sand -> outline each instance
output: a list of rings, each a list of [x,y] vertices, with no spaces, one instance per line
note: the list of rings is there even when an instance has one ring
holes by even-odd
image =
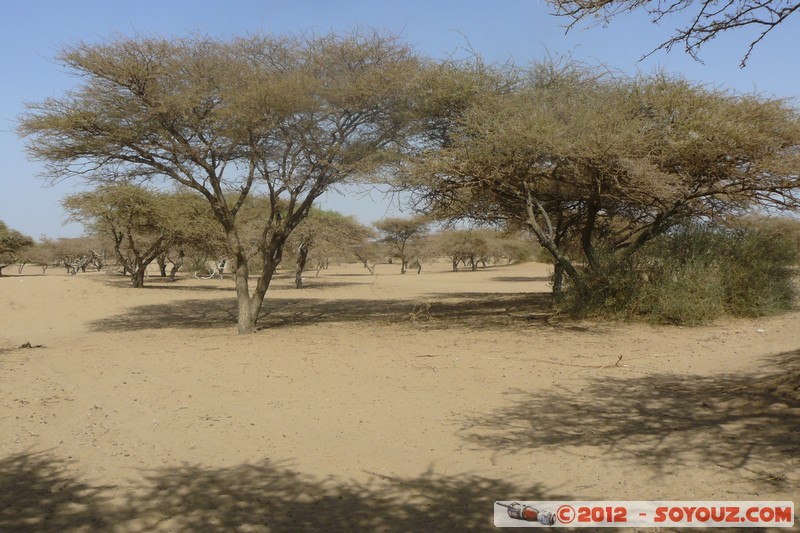
[[[61,270],[32,268],[0,278],[0,531],[491,531],[495,500],[800,500],[800,402],[780,384],[783,376],[800,373],[800,312],[759,319],[726,319],[698,328],[574,320],[553,315],[548,306],[548,265],[526,264],[452,273],[444,264],[400,276],[398,265],[379,265],[375,277],[357,265],[336,266],[306,278],[307,289],[293,290],[289,274],[278,277],[269,291],[259,334],[238,337],[234,321],[235,299],[232,280],[181,279],[173,284],[151,276],[146,289],[130,289],[125,278],[102,273],[67,275]]]

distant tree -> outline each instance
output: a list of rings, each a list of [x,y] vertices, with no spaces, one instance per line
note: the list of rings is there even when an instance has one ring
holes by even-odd
[[[786,0],[745,0],[720,2],[716,0],[681,0],[673,2],[662,2],[658,0],[547,0],[556,10],[556,14],[573,19],[568,28],[585,19],[598,20],[606,23],[623,13],[642,10],[650,15],[655,24],[669,16],[684,12],[691,13],[691,23],[686,27],[677,31],[675,35],[658,46],[652,53],[662,49],[669,51],[676,45],[682,45],[687,53],[696,59],[702,47],[722,33],[732,30],[744,30],[750,27],[757,32],[751,42],[739,66],[744,67],[755,46],[759,43],[774,29],[800,8],[800,3]]]
[[[371,238],[360,243],[355,244],[350,248],[353,255],[372,276],[374,272],[375,265],[385,259],[385,245]]]
[[[346,216],[334,211],[312,209],[307,217],[296,229],[289,241],[290,248],[296,252],[295,285],[299,290],[303,286],[303,275],[310,257],[316,255],[317,269],[324,268],[333,256],[344,260],[354,250],[367,241],[373,234],[371,229],[362,225],[352,216]]]
[[[198,195],[187,192],[174,192],[162,195],[161,201],[165,203],[165,224],[171,229],[171,235],[162,252],[156,259],[161,277],[167,277],[167,268],[169,267],[169,280],[175,281],[177,273],[183,266],[187,256],[195,256],[198,262],[204,263],[212,257],[214,261],[226,256],[227,247],[223,230],[217,221],[207,201]]]
[[[479,262],[484,268],[490,260],[494,263],[504,262],[509,263],[526,260],[532,256],[531,245],[514,236],[504,235],[491,229],[476,229],[472,230],[453,230],[443,231],[433,236],[432,246],[437,255],[446,257],[450,260],[453,271],[457,271],[460,264],[470,267],[473,271],[477,270]]]
[[[172,40],[160,38],[121,39],[105,44],[78,44],[64,51],[58,59],[81,77],[81,85],[64,96],[31,105],[21,121],[20,133],[28,137],[29,153],[48,164],[52,177],[88,176],[103,183],[125,176],[174,181],[205,197],[223,229],[230,257],[234,263],[239,333],[255,332],[260,308],[289,236],[307,215],[315,199],[333,185],[372,172],[392,160],[415,122],[414,98],[417,94],[415,79],[424,63],[406,46],[389,36],[352,34],[302,37],[254,36],[222,42],[204,38]],[[270,210],[261,214],[257,251],[260,271],[255,289],[251,294],[247,243],[242,242],[237,215],[253,189],[267,192]]]
[[[489,253],[489,240],[483,234],[469,230],[457,230],[443,232],[435,236],[435,240],[434,247],[438,253],[448,258],[450,261],[454,272],[458,270],[460,263],[470,266],[473,271],[477,269],[478,263],[481,259],[485,260]]]
[[[28,247],[33,246],[34,240],[16,230],[10,228],[2,221],[0,221],[0,276],[2,276],[2,272],[5,267],[16,263],[20,258],[20,254]]]
[[[78,271],[84,271],[87,266],[91,264],[99,271],[104,267],[110,254],[111,247],[107,245],[102,236],[91,236],[51,239],[43,236],[27,255],[32,262],[41,266],[44,272],[51,266],[63,266],[68,273],[74,274]]]
[[[111,239],[116,259],[125,272],[130,275],[132,286],[136,288],[143,287],[147,267],[168,249],[174,234],[169,216],[170,208],[175,205],[167,201],[164,195],[136,186],[125,184],[99,186],[96,190],[69,196],[64,199],[63,205],[71,221],[83,223],[89,230],[98,235],[105,235]]]
[[[422,216],[408,218],[388,217],[378,221],[373,225],[381,233],[383,242],[389,247],[390,254],[401,261],[401,274],[406,274],[410,261],[418,255],[421,242],[428,233],[429,218]]]
[[[530,261],[534,255],[534,250],[531,242],[529,238],[523,238],[523,236],[514,234],[510,234],[500,236],[490,240],[490,250],[489,255],[493,262],[497,264],[502,263],[509,264]]]

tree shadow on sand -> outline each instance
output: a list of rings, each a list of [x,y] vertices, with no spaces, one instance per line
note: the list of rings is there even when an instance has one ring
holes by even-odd
[[[551,276],[499,276],[497,277],[490,278],[490,281],[494,281],[516,283],[541,282],[551,282]]]
[[[534,327],[585,332],[598,329],[602,326],[589,327],[566,321],[553,320],[550,293],[506,294],[484,293],[431,294],[423,300],[360,299],[286,298],[268,297],[264,305],[264,313],[258,322],[260,330],[327,323],[348,323],[355,322],[393,324],[412,323],[419,328],[439,329],[460,328],[476,330]],[[170,328],[191,329],[231,328],[236,322],[236,302],[234,298],[218,299],[187,299],[166,304],[137,306],[122,314],[93,321],[89,326],[96,332],[133,331]]]
[[[45,452],[16,454],[0,459],[0,532],[57,532],[70,530],[99,531],[107,530],[113,519],[107,506],[107,499],[102,495],[107,487],[96,487],[77,480],[71,472],[70,464]]]
[[[523,487],[508,482],[469,475],[451,477],[428,472],[417,478],[376,477],[374,482],[362,483],[332,479],[319,480],[282,465],[264,462],[257,464],[214,469],[191,465],[154,471],[145,477],[149,489],[128,504],[131,513],[143,520],[147,530],[158,524],[168,525],[169,529],[184,531],[212,530],[225,531],[299,531],[358,532],[365,531],[400,532],[438,531],[493,531],[494,501],[517,497],[529,500],[546,500],[564,497],[545,492],[539,485]]]
[[[214,468],[188,464],[143,472],[141,478],[131,486],[125,486],[126,499],[110,500],[106,492],[116,487],[93,487],[67,473],[68,464],[39,454],[19,454],[0,461],[1,488],[0,528],[3,532],[44,531],[189,531],[344,532],[376,531],[406,533],[422,531],[495,531],[493,524],[494,501],[515,498],[523,500],[565,500],[567,495],[546,492],[539,484],[526,486],[474,475],[447,476],[430,471],[412,479],[373,474],[373,480],[363,483],[332,478],[321,479],[299,472],[284,464],[266,461],[223,468]]]
[[[667,374],[637,377],[598,377],[591,384],[577,392],[540,393],[524,391],[509,392],[509,405],[487,416],[465,420],[460,434],[467,440],[503,453],[518,453],[543,447],[585,446],[598,448],[605,458],[623,461],[635,461],[657,471],[678,465],[697,464],[713,464],[736,471],[761,483],[780,488],[786,488],[785,468],[800,455],[800,349],[767,358],[762,368],[773,372],[760,375],[725,374],[712,377],[695,377]]]

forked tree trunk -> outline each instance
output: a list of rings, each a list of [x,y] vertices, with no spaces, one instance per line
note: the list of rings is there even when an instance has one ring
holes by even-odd
[[[244,249],[240,244],[234,230],[228,234],[229,249],[234,250],[235,267],[234,274],[238,310],[237,327],[239,334],[256,333],[258,318],[265,295],[276,269],[282,258],[282,253],[286,238],[283,234],[274,234],[262,252],[263,268],[257,282],[257,286],[251,295],[249,288],[249,269]]]
[[[145,265],[136,269],[131,275],[131,281],[134,288],[144,288],[144,281],[147,265]]]
[[[179,252],[178,258],[173,263],[170,272],[170,281],[174,282],[178,271],[182,266],[185,254],[182,248]]]

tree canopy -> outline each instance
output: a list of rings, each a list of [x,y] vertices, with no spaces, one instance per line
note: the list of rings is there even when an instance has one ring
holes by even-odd
[[[29,237],[16,230],[9,228],[4,221],[0,221],[0,275],[2,275],[2,270],[7,266],[16,262],[19,258],[19,253],[26,248],[33,245],[34,241]]]
[[[488,93],[454,121],[450,144],[424,150],[410,172],[410,184],[418,189],[420,206],[437,210],[440,216],[519,224],[530,229],[556,262],[557,272],[564,271],[576,284],[581,280],[575,261],[596,267],[598,249],[632,255],[645,243],[688,217],[708,217],[756,206],[796,210],[800,183],[800,118],[785,102],[712,90],[666,75],[616,77],[573,65],[558,69],[551,65],[532,69],[511,93]],[[582,257],[570,258],[565,252],[567,242],[577,239]]]
[[[408,218],[394,217],[387,217],[378,221],[374,225],[382,236],[382,241],[388,246],[390,255],[397,258],[401,261],[401,274],[406,274],[410,261],[416,257],[419,261],[421,242],[427,234],[430,219],[423,215]]]
[[[45,162],[53,179],[80,176],[103,183],[123,179],[173,181],[205,197],[226,235],[227,246],[235,264],[239,332],[254,331],[262,302],[289,235],[306,217],[314,201],[330,186],[377,169],[399,151],[412,123],[415,79],[424,64],[410,49],[389,35],[355,34],[293,37],[256,35],[222,41],[201,37],[175,39],[138,37],[101,44],[80,43],[64,50],[58,58],[81,79],[81,84],[63,96],[32,104],[21,120],[20,132],[27,137],[30,155]],[[248,248],[240,239],[237,215],[253,189],[265,192],[270,202],[262,216],[257,255],[263,268],[252,295],[249,288]]]

